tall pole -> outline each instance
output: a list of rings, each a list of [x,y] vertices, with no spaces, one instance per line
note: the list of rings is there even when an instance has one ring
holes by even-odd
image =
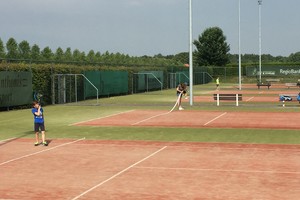
[[[262,68],[261,64],[262,60],[261,55],[262,54],[261,41],[261,10],[262,0],[258,0],[259,12],[259,81],[261,84]]]
[[[190,97],[189,101],[191,107],[193,104],[193,46],[192,29],[192,0],[189,0],[189,83]]]
[[[238,55],[239,59],[238,57],[239,63],[239,90],[243,89],[242,88],[241,83],[241,15],[240,17],[241,13],[241,5],[240,0],[239,0],[238,11],[238,16],[239,14],[238,19],[238,49],[239,57]]]

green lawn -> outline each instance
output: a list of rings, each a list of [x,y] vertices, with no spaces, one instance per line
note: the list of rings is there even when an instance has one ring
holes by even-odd
[[[47,138],[80,138],[85,137],[88,139],[111,140],[140,140],[163,141],[180,141],[203,142],[223,142],[246,143],[265,143],[288,144],[300,144],[300,134],[298,130],[277,130],[255,129],[225,129],[203,128],[178,128],[134,127],[82,127],[70,126],[70,124],[82,121],[105,116],[134,109],[151,109],[170,110],[174,104],[176,99],[174,90],[159,91],[133,95],[100,99],[100,106],[86,106],[76,105],[78,106],[62,105],[48,106],[44,107],[47,133]],[[17,110],[6,112],[0,112],[0,140],[15,137],[34,138],[33,127],[33,117],[29,108],[22,110]],[[209,105],[198,103],[191,107],[186,102],[185,106],[187,110],[213,110],[236,111],[250,111],[287,112],[291,112],[292,119],[292,112],[299,112],[300,108],[289,109],[285,109],[271,105],[269,106],[243,106],[239,107],[231,106],[225,106],[217,107],[213,104]],[[202,91],[208,91],[213,89],[213,85],[209,85],[209,87],[197,86],[195,90]]]

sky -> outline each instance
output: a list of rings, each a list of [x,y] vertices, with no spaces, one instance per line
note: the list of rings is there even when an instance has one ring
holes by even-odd
[[[0,0],[1,11],[0,24],[0,37],[5,44],[11,36],[19,43],[23,40],[29,41],[30,45],[37,44],[42,49],[48,45],[54,52],[58,47],[65,49],[69,47],[73,50],[78,49],[87,53],[91,50],[103,52],[108,51],[114,54],[118,52],[132,56],[153,55],[159,54],[172,55],[189,50],[189,0]],[[300,0],[263,0],[261,8],[262,53],[277,56],[286,56],[300,51],[300,10]],[[238,0],[192,0],[193,6],[193,40],[198,39],[199,35],[207,28],[216,26],[221,28],[230,46],[230,53],[234,54],[238,53]],[[259,54],[259,29],[258,0],[240,0],[241,4],[241,54]]]

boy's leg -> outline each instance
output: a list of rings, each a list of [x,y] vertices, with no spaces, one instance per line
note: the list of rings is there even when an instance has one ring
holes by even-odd
[[[40,132],[42,133],[42,142],[45,143],[46,141],[45,131]]]
[[[35,132],[35,136],[37,144],[39,141],[39,132]]]
[[[42,140],[42,144],[45,146],[49,145],[48,144],[46,140],[46,136],[44,123],[42,123],[41,126]]]
[[[39,132],[35,132],[35,140],[36,138],[35,146],[39,145]]]

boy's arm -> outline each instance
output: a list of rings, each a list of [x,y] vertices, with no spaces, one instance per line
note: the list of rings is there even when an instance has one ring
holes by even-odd
[[[40,112],[41,106],[39,106],[38,111],[34,113],[36,116],[40,116],[41,114],[41,110]]]

